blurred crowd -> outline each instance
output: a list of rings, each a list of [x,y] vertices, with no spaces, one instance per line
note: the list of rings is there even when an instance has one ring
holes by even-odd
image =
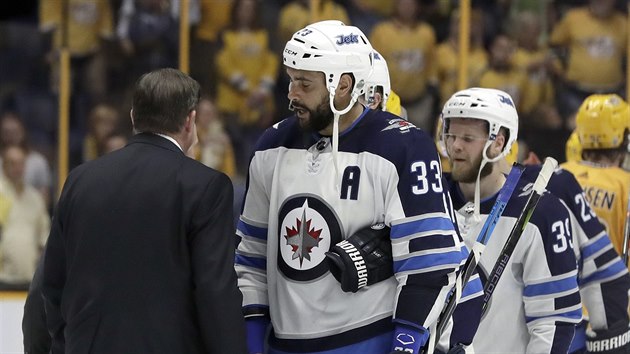
[[[71,85],[69,151],[71,168],[123,146],[132,133],[129,115],[132,85],[142,73],[162,67],[179,67],[180,0],[67,0],[40,0],[18,15],[6,17],[0,22],[0,209],[0,286],[9,287],[29,282],[48,233],[50,215],[56,194],[57,132],[59,80],[59,47],[68,48],[71,60]],[[236,200],[241,200],[249,156],[259,135],[266,128],[290,114],[287,99],[288,79],[281,65],[281,50],[292,34],[312,21],[338,19],[361,28],[388,63],[392,87],[398,94],[411,122],[423,129],[436,133],[441,106],[458,88],[459,13],[457,0],[189,0],[190,75],[202,84],[204,96],[198,108],[199,143],[190,156],[229,175],[235,184]],[[519,154],[524,157],[531,150],[541,157],[550,156],[565,162],[565,144],[575,125],[574,115],[582,101],[591,93],[615,93],[626,97],[627,11],[625,0],[472,0],[467,86],[495,87],[511,94],[520,114]],[[61,30],[63,22],[68,23],[65,37]]]

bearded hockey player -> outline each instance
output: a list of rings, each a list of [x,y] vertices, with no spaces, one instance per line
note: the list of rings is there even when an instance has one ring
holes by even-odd
[[[453,222],[449,196],[442,182],[442,173],[438,155],[430,135],[391,113],[367,108],[356,100],[365,93],[366,82],[372,70],[374,50],[360,29],[335,21],[324,21],[310,25],[295,33],[285,46],[282,59],[291,82],[288,97],[295,114],[277,123],[263,134],[250,161],[246,195],[237,233],[241,239],[237,250],[236,265],[248,329],[248,343],[251,353],[340,353],[382,354],[392,352],[417,353],[428,339],[429,329],[436,321],[454,281],[456,271],[466,255]],[[365,242],[363,230],[380,222],[391,229],[384,233],[391,250],[393,275],[378,282],[370,274],[369,262],[386,253],[378,251],[381,243]],[[356,278],[357,284],[340,283],[330,270],[327,253],[339,253],[336,261],[353,260],[345,269],[357,269],[356,277],[338,277],[342,281]],[[269,322],[271,326],[269,336],[265,335]]]

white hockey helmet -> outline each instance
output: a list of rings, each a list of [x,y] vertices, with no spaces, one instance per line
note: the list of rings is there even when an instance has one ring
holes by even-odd
[[[300,70],[324,72],[328,91],[333,96],[342,74],[347,73],[353,74],[355,79],[352,95],[355,99],[364,94],[366,89],[366,83],[372,71],[373,65],[373,48],[364,33],[357,27],[346,25],[342,22],[337,20],[327,20],[311,24],[296,32],[287,43],[283,52],[283,64],[289,67]]]
[[[442,117],[444,120],[444,130],[448,129],[448,120],[454,118],[473,118],[487,121],[489,124],[489,140],[495,140],[500,128],[503,127],[507,129],[509,133],[509,137],[500,156],[489,161],[496,161],[509,153],[512,146],[518,137],[518,116],[513,99],[509,94],[501,90],[486,88],[469,88],[457,92],[451,96],[444,106],[442,113]]]
[[[391,90],[391,86],[389,73],[387,63],[385,59],[379,53],[375,51],[373,56],[374,62],[372,74],[369,77],[366,84],[365,100],[368,102],[372,102],[378,87],[382,87],[382,96],[381,109],[385,111]]]

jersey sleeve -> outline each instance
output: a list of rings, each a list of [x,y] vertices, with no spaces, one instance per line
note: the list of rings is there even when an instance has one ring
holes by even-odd
[[[547,193],[542,197],[528,225],[521,241],[526,241],[522,257],[517,257],[522,266],[523,296],[523,304],[530,338],[526,352],[545,353],[566,352],[572,340],[576,324],[580,322],[582,317],[582,307],[577,278],[578,273],[576,260],[571,239],[571,223],[568,210],[551,194]]]
[[[477,271],[475,270],[463,288],[461,297],[456,306],[451,319],[440,339],[439,348],[445,352],[449,349],[457,345],[463,345],[467,346],[471,344],[479,326],[482,317],[483,291],[483,285]],[[468,252],[466,247],[462,247],[463,250],[468,258]],[[465,259],[461,265],[465,264]]]
[[[465,257],[460,240],[453,221],[454,215],[449,193],[443,181],[441,167],[437,151],[430,137],[423,132],[416,135],[410,140],[411,147],[404,152],[393,151],[399,161],[397,165],[399,178],[390,184],[388,195],[386,222],[391,223],[391,234],[395,276],[399,283],[394,316],[395,322],[428,328],[436,322],[455,280],[455,274]]]
[[[238,277],[238,285],[243,295],[243,309],[246,318],[268,315],[267,274],[266,270],[267,256],[267,239],[269,198],[265,186],[263,169],[265,161],[260,161],[260,155],[253,155],[249,170],[249,176],[254,175],[258,178],[248,178],[243,209],[236,228],[236,234],[240,238],[235,257],[235,267]]]
[[[606,329],[619,322],[628,323],[628,292],[630,288],[630,276],[625,265],[614,248],[604,226],[591,208],[581,187],[571,172],[561,169],[556,174],[549,186],[551,192],[560,197],[562,201],[570,211],[573,226],[572,235],[579,266],[578,279],[583,302],[588,312],[590,326],[595,330]]]

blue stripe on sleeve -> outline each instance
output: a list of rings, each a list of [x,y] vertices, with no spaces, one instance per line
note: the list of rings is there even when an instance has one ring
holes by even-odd
[[[251,257],[237,254],[235,257],[235,263],[241,265],[249,267],[258,268],[256,269],[266,270],[266,260],[263,258]]]
[[[546,316],[534,317],[526,316],[526,322],[528,323],[542,318],[553,317],[562,317],[573,320],[580,320],[582,317],[582,308],[562,313],[553,314]]]
[[[482,292],[483,291],[483,287],[481,281],[478,276],[470,279],[465,286],[462,292],[461,298],[462,297],[463,298],[471,295],[478,292]]]
[[[414,221],[391,226],[391,239],[406,237],[417,233],[441,230],[454,230],[453,222],[448,217],[433,217]]]
[[[447,252],[411,257],[404,260],[394,262],[394,272],[396,273],[406,271],[417,270],[444,265],[452,264],[457,267],[461,261],[461,252],[457,251]]]
[[[610,240],[607,234],[595,242],[585,247],[581,250],[581,254],[582,259],[586,259],[590,257],[605,247],[611,244]]]
[[[240,219],[237,225],[237,229],[243,233],[245,235],[253,237],[264,240],[268,239],[267,238],[267,228],[262,228],[251,225],[246,223],[241,220]]]
[[[625,266],[621,260],[622,259],[618,259],[618,260],[605,269],[601,269],[588,277],[580,280],[580,285],[586,284],[613,276],[622,272],[625,268]]]
[[[577,288],[576,278],[572,277],[563,279],[531,285],[527,285],[524,290],[524,296],[529,297],[552,294],[567,291],[572,289]]]

